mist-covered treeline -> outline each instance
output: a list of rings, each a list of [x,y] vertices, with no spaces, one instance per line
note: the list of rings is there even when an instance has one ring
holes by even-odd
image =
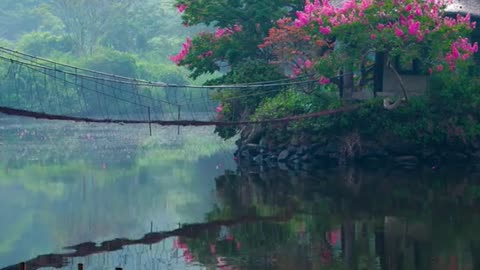
[[[140,76],[155,77],[155,74],[164,73],[154,69],[174,69],[167,57],[176,53],[185,37],[197,32],[199,28],[186,27],[182,26],[179,15],[172,1],[168,0],[1,0],[0,5],[0,44],[35,55],[87,66],[97,58],[120,58],[131,57],[139,69],[126,71],[116,70],[112,67],[99,67],[107,72],[116,71],[134,77]]]
[[[0,5],[0,46],[11,48],[33,55],[51,59],[59,62],[123,76],[179,84],[191,83],[187,79],[188,74],[185,70],[176,66],[167,57],[176,54],[185,38],[205,29],[201,27],[184,27],[172,0],[1,0]],[[22,77],[21,72],[13,78],[22,83],[2,81],[0,87],[3,93],[0,97],[1,104],[15,105],[19,98],[12,95],[18,85],[34,85],[35,94],[41,85],[35,85],[32,76]],[[11,70],[8,63],[0,60],[0,74],[6,78]],[[173,89],[159,89],[155,95],[165,98],[172,93]],[[175,96],[193,96],[189,92],[181,89]],[[45,93],[44,98],[54,97]],[[26,93],[33,90],[24,89]],[[47,92],[52,90],[42,89]]]

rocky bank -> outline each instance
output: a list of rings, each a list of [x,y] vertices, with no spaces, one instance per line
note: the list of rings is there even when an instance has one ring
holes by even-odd
[[[242,133],[240,138],[236,143],[238,147],[235,156],[238,162],[245,164],[284,168],[306,168],[314,166],[342,166],[355,165],[378,166],[391,165],[411,169],[421,166],[428,166],[434,169],[441,166],[451,165],[480,164],[480,142],[469,145],[459,142],[454,142],[444,145],[428,146],[416,144],[397,137],[380,136],[376,138],[363,138],[355,133],[346,135],[319,139],[303,134],[296,136],[304,139],[292,139],[288,142],[276,142],[269,139],[269,134],[262,133],[258,127]]]

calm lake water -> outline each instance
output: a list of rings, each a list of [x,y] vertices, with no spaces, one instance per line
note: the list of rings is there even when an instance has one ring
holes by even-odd
[[[0,269],[19,269],[18,264],[27,261],[27,269],[76,269],[79,262],[87,269],[214,269],[480,269],[480,175],[465,169],[452,170],[425,168],[414,171],[403,171],[393,168],[316,168],[310,172],[254,168],[237,168],[232,155],[235,149],[233,141],[224,141],[213,135],[213,128],[180,128],[180,136],[175,128],[154,127],[151,138],[147,126],[94,125],[38,121],[12,118],[0,119]]]

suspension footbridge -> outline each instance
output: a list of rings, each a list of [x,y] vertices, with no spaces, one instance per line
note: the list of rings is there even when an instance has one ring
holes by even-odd
[[[219,118],[215,108],[219,104],[211,98],[212,94],[219,91],[242,90],[241,94],[233,96],[231,99],[241,100],[250,97],[271,95],[284,90],[293,85],[305,85],[314,83],[316,80],[304,77],[265,82],[223,85],[202,86],[196,85],[182,85],[131,78],[97,71],[65,64],[6,48],[0,46],[0,67],[4,67],[0,77],[0,113],[13,116],[20,116],[40,119],[100,123],[135,124],[151,124],[177,126],[206,126],[211,125],[224,126],[287,122],[339,113],[356,109],[354,107],[335,109],[275,119],[252,121],[231,121]]]

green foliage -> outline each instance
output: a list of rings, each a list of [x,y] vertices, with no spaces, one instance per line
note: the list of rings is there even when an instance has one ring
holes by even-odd
[[[428,94],[433,104],[435,104],[439,112],[444,113],[466,113],[464,112],[476,113],[476,112],[480,105],[480,77],[468,74],[469,66],[475,66],[474,62],[464,66],[455,73],[451,74],[437,74],[432,77],[430,84],[430,90]]]
[[[114,3],[102,0],[73,2],[60,0],[47,1],[31,0],[14,1],[6,0],[0,3],[0,36],[17,42],[1,40],[0,45],[71,64],[125,76],[178,84],[192,83],[187,76],[194,78],[204,75],[219,77],[206,80],[205,84],[225,84],[248,83],[286,79],[283,67],[272,66],[273,54],[269,49],[259,47],[278,18],[285,17],[295,18],[295,11],[303,8],[304,0],[256,1],[247,0],[233,1],[202,1],[176,0],[176,4],[186,4],[187,8],[181,17],[168,0],[150,0],[146,1],[128,0]],[[301,132],[307,132],[322,136],[343,134],[356,130],[364,136],[382,136],[386,133],[426,144],[438,144],[454,138],[465,142],[480,135],[480,130],[478,109],[480,105],[479,78],[471,76],[478,67],[469,62],[458,64],[456,73],[436,72],[431,78],[431,90],[425,98],[417,98],[393,111],[384,111],[380,100],[370,101],[356,112],[295,122],[288,125],[284,137]],[[223,112],[217,116],[219,120],[230,121],[277,118],[340,107],[340,102],[336,95],[336,89],[311,85],[291,88],[224,89],[212,95],[223,107]],[[6,77],[0,87],[5,94],[0,101],[4,104],[15,105],[15,100],[26,101],[35,99],[38,105],[33,105],[31,109],[38,109],[58,102],[50,80],[44,85],[34,82],[34,77],[22,76],[8,77],[9,65],[0,65],[0,74]],[[388,44],[380,40],[380,34],[374,42],[363,25],[353,23],[347,27],[340,26],[334,30],[345,37],[343,44],[337,44],[336,51],[348,55],[351,61],[362,60],[364,51],[351,50],[352,46],[363,47],[373,42],[379,51],[388,51],[402,42],[392,32],[386,31],[382,37],[388,40]],[[447,32],[439,31],[433,40],[428,40],[431,48],[414,45],[401,50],[406,61],[413,58],[419,58],[427,50],[431,53],[448,50],[444,42],[435,42]],[[178,50],[178,46],[187,35],[193,35],[201,30],[207,31],[193,38],[193,45],[190,52],[181,64],[186,68],[180,69],[166,62],[167,56]],[[171,89],[160,91],[144,88],[146,93],[173,101],[186,96],[199,98],[199,91]],[[70,87],[65,87],[60,95],[62,102],[78,113],[82,110],[81,106],[71,101],[79,99],[77,91]],[[313,65],[323,74],[334,75],[335,71],[331,66],[347,60],[333,57],[324,65]],[[242,30],[217,38],[212,28],[231,28],[239,26]],[[239,129],[231,128],[217,128],[218,134],[225,138],[233,137]],[[369,11],[365,15],[369,18],[377,16]],[[467,31],[460,27],[458,33],[466,35]],[[94,107],[94,95],[87,101]],[[180,26],[182,18],[189,27]],[[19,90],[16,94],[10,90],[18,86]],[[40,92],[44,98],[36,97],[35,92]],[[392,55],[401,54],[393,49]],[[82,35],[82,31],[87,31],[89,35]],[[374,18],[375,23],[382,18]],[[193,108],[200,111],[206,108]]]
[[[250,88],[230,89],[220,90],[211,96],[225,106],[221,115],[223,121],[233,121],[246,120],[254,111],[263,99],[275,96],[281,90],[276,87],[263,87],[261,88]],[[238,64],[236,68],[231,70],[223,76],[206,82],[207,85],[229,84],[246,83],[252,83],[275,80],[282,77],[280,70],[261,60],[247,60]],[[222,137],[227,139],[233,137],[236,133],[237,127],[217,127],[216,132]]]
[[[13,46],[12,42],[9,41],[5,39],[0,39],[0,46],[5,47],[12,48]]]
[[[351,112],[299,121],[288,124],[282,133],[274,132],[278,127],[271,127],[267,133],[273,135],[279,143],[288,143],[291,138],[297,136],[303,132],[308,134],[317,140],[347,135],[355,132],[363,138],[375,139],[381,142],[392,138],[396,138],[429,147],[440,147],[453,144],[468,145],[480,137],[480,114],[477,110],[480,106],[480,78],[469,76],[466,68],[453,75],[443,73],[432,76],[431,81],[431,89],[426,96],[412,97],[410,101],[393,110],[387,110],[383,108],[383,99],[375,99],[362,103],[360,108]],[[339,98],[330,92],[318,90],[312,94],[307,94],[294,89],[290,89],[264,101],[260,104],[255,112],[253,119],[272,119],[309,113],[328,109],[342,107]]]
[[[179,36],[161,33],[160,35],[150,38],[147,42],[147,50],[143,52],[143,56],[144,54],[147,59],[155,59],[155,62],[159,62],[168,63],[173,65],[168,58],[168,56],[176,54],[178,50],[178,48],[181,44],[183,40]]]
[[[193,45],[191,51],[181,63],[189,68],[192,72],[192,76],[196,77],[202,74],[220,70],[222,65],[229,65],[233,70],[244,67],[244,61],[253,60],[259,60],[267,63],[269,59],[269,52],[261,51],[258,46],[268,34],[268,30],[273,26],[275,21],[284,16],[290,11],[299,9],[304,2],[299,0],[293,1],[282,0],[254,1],[245,0],[239,1],[228,1],[218,0],[205,2],[201,1],[177,0],[177,5],[186,5],[187,8],[182,16],[184,24],[193,25],[205,24],[217,28],[229,29],[235,32],[224,36],[217,36],[212,33],[203,33],[193,38]],[[212,51],[213,55],[206,57],[198,57],[208,51]],[[240,30],[232,30],[236,28]]]
[[[166,82],[174,84],[188,84],[187,75],[185,71],[173,65],[162,63],[156,63],[140,59],[139,58],[136,62],[136,66],[137,68],[136,73],[139,78],[144,78],[153,81],[157,81]]]
[[[180,65],[186,66],[193,78],[220,70],[225,65],[230,69],[221,78],[208,82],[212,84],[241,83],[285,79],[283,67],[272,68],[271,61],[276,58],[275,49],[267,46],[259,46],[269,34],[269,30],[280,17],[295,18],[294,11],[301,10],[304,1],[277,1],[211,1],[207,4],[201,1],[177,0],[177,4],[185,8],[182,18],[187,25],[207,24],[223,30],[230,30],[229,35],[216,35],[212,33],[203,33],[194,37],[188,51],[180,61]],[[324,136],[348,133],[357,130],[362,136],[397,136],[424,144],[440,143],[451,137],[474,137],[477,133],[476,123],[478,116],[449,118],[448,113],[460,114],[464,111],[475,111],[478,103],[474,88],[475,82],[467,82],[464,87],[454,78],[450,87],[447,79],[436,97],[417,98],[394,111],[384,110],[380,100],[371,101],[352,113],[299,121],[288,125],[287,130],[292,134],[301,132],[318,133]],[[312,44],[311,53],[322,60],[318,61],[312,58],[317,74],[329,77],[337,75],[337,71],[348,66],[355,68],[371,63],[372,50],[388,53],[388,57],[402,56],[402,60],[422,59],[422,64],[438,61],[439,53],[449,51],[452,41],[471,32],[469,23],[458,23],[451,27],[444,27],[424,38],[423,34],[413,37],[399,38],[399,34],[391,29],[383,31],[377,30],[378,26],[396,20],[389,20],[411,11],[397,10],[390,0],[383,6],[373,6],[365,9],[365,14],[356,14],[362,18],[332,27],[332,34],[319,34],[318,21],[313,20],[312,16],[323,16],[324,26],[330,26],[327,13],[307,14],[311,21],[305,28]],[[333,93],[325,93],[311,86],[307,91],[301,87],[286,89],[227,90],[216,93],[213,97],[223,105],[221,120],[234,121],[250,119],[270,119],[319,111],[340,106],[339,100]],[[444,22],[438,15],[434,18],[415,15],[422,27],[435,27],[437,21]],[[307,52],[298,52],[294,42],[286,42],[287,55],[299,53],[301,59],[310,59]],[[229,138],[236,134],[237,128],[216,128],[221,137]],[[330,50],[330,58],[319,52],[325,49]],[[378,16],[379,11],[389,12],[387,17]],[[458,63],[457,70],[463,70],[464,63]],[[279,33],[279,39],[285,39],[282,31],[271,33]],[[338,41],[333,50],[329,47],[333,41]],[[442,36],[449,40],[443,42]]]
[[[271,98],[264,100],[260,106],[257,109],[253,118],[256,119],[272,119],[290,116],[293,115],[311,113],[335,107],[339,105],[338,100],[334,93],[327,91],[324,89],[317,89],[315,93],[310,94],[294,89],[290,89]]]
[[[467,38],[472,34],[474,26],[470,23],[470,16],[464,17],[459,14],[454,18],[445,18],[447,14],[445,10],[450,1],[432,1],[418,0],[396,1],[345,1],[336,4],[341,7],[333,10],[320,1],[306,3],[304,11],[298,11],[294,27],[288,20],[281,20],[266,39],[262,47],[274,50],[279,62],[283,64],[292,64],[291,59],[309,59],[309,66],[316,66],[313,70],[309,68],[310,73],[314,72],[320,76],[330,77],[346,67],[357,69],[365,65],[368,55],[374,52],[383,52],[387,58],[394,59],[400,56],[409,62],[415,59],[420,62],[424,71],[429,68],[448,66],[452,70],[456,65],[473,55],[478,49],[476,45]],[[305,33],[301,37],[304,42],[300,43],[296,41],[298,31]],[[304,47],[305,39],[309,42],[310,46]]]
[[[36,31],[45,32],[49,32],[56,35],[65,35],[65,26],[62,20],[51,12],[49,4],[48,3],[43,3],[33,10],[35,16],[41,20]]]
[[[35,31],[41,21],[41,18],[35,14],[35,10],[38,5],[44,1],[36,0],[24,0],[20,1],[16,0],[2,0],[0,3],[0,37],[10,40],[14,40],[26,32]]]
[[[31,0],[13,1],[7,0],[0,3],[0,41],[0,45],[63,63],[118,75],[143,79],[151,81],[179,84],[191,84],[186,69],[177,67],[168,60],[168,56],[174,54],[185,37],[206,28],[205,26],[191,27],[183,27],[179,14],[168,0],[151,0],[141,1],[137,0],[113,1],[104,0],[84,1],[51,0],[47,1]],[[70,84],[43,78],[40,73],[31,75],[26,71],[27,67],[13,66],[7,63],[0,63],[0,72],[5,78],[0,85],[1,94],[0,103],[20,107],[30,106],[33,110],[58,112],[54,107],[69,108],[78,115],[83,112],[100,113],[99,103],[104,101],[99,99],[94,91],[88,91],[85,95],[79,96],[79,92]],[[186,89],[158,89],[142,87],[143,92],[154,97],[182,102],[181,97],[198,98],[201,93]],[[200,111],[205,110],[205,106],[193,106],[193,110]],[[118,95],[119,91],[103,89],[113,95]],[[85,87],[94,88],[90,82],[82,81]],[[114,108],[108,108],[104,111],[112,112]],[[126,86],[114,85],[119,89]],[[105,106],[116,106],[112,103]]]
[[[134,0],[114,1],[102,0],[86,1],[82,0],[76,1],[54,0],[45,1],[35,0],[24,0],[18,1],[7,0],[0,2],[0,38],[11,40],[18,40],[25,34],[35,32],[48,33],[60,39],[64,39],[71,43],[71,47],[68,52],[80,55],[95,53],[96,49],[103,47],[125,52],[134,52],[142,55],[149,54],[147,59],[154,60],[151,56],[155,54],[155,60],[164,62],[168,61],[168,56],[173,54],[181,42],[186,36],[196,33],[205,26],[187,28],[181,25],[180,16],[168,0],[148,0],[144,1]],[[45,36],[36,36],[41,39],[45,39]],[[161,39],[162,46],[158,46],[161,41],[157,39]],[[56,51],[55,46],[50,51]]]
[[[430,143],[435,139],[434,136],[440,135],[430,130],[431,112],[426,99],[421,96],[416,98],[412,98],[410,102],[393,110],[387,110],[383,108],[383,100],[379,99],[370,101],[356,111],[339,116],[335,119],[340,123],[335,128],[341,129],[343,133],[348,133],[350,129],[356,130],[361,136],[368,138],[375,138],[380,140],[392,136],[401,138],[421,144]]]
[[[84,66],[90,69],[112,74],[128,77],[137,77],[136,70],[137,72],[137,66],[135,57],[133,55],[112,50],[109,49],[97,50],[94,55],[89,57],[81,59],[82,63],[81,66]]]
[[[66,53],[72,51],[73,47],[73,41],[69,38],[64,36],[60,36],[54,35],[48,32],[31,32],[22,36],[17,43],[18,49],[27,53],[37,56],[46,56],[50,55],[55,52]]]

